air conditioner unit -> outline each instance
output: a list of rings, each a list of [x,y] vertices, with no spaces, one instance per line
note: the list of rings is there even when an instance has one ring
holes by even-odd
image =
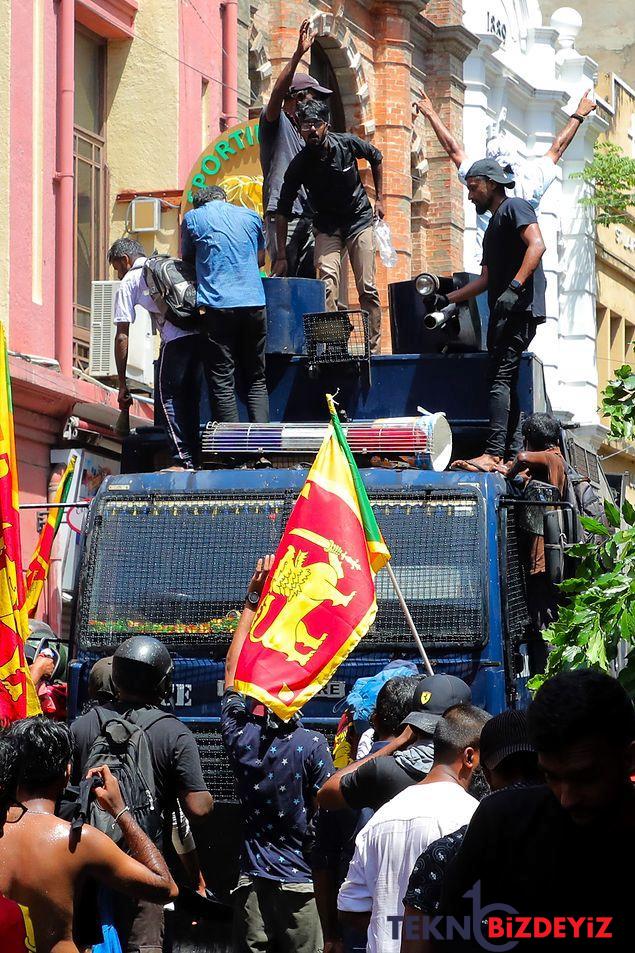
[[[89,375],[98,379],[116,379],[117,372],[114,354],[114,344],[116,329],[113,318],[116,295],[120,281],[93,281],[91,292],[91,314]],[[127,381],[134,387],[152,391],[154,386],[154,345],[150,315],[144,308],[136,308],[136,321],[130,325],[127,370]]]

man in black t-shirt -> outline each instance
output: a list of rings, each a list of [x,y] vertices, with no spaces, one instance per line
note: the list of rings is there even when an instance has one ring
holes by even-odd
[[[173,663],[165,646],[153,637],[137,636],[127,640],[118,647],[113,656],[112,679],[117,695],[117,701],[90,710],[75,721],[71,727],[74,743],[71,783],[78,784],[85,774],[84,768],[93,743],[100,734],[100,716],[103,723],[110,715],[125,714],[134,722],[136,713],[143,712],[144,721],[148,720],[147,713],[155,711],[158,717],[145,730],[153,767],[157,800],[165,825],[171,828],[171,815],[178,802],[190,822],[194,824],[202,822],[213,810],[213,800],[204,781],[197,744],[190,730],[173,715],[157,708],[171,692]],[[118,895],[114,907],[116,924],[124,953],[161,953],[163,940],[163,908],[144,901],[131,901]]]
[[[483,949],[482,937],[491,949],[529,948],[543,950],[602,948],[625,950],[632,946],[634,923],[631,879],[629,875],[635,852],[635,789],[631,780],[635,758],[635,711],[631,700],[618,681],[601,672],[584,670],[562,673],[544,683],[528,709],[528,730],[547,784],[531,788],[498,792],[485,799],[474,814],[459,852],[446,872],[439,911],[442,916],[470,918],[471,940],[461,941],[461,949]],[[544,934],[542,939],[521,939],[512,945],[518,934],[505,933],[507,918],[521,937],[531,937],[535,928]]]
[[[514,177],[493,159],[484,159],[474,163],[468,171],[466,179],[469,199],[480,215],[490,210],[491,218],[484,237],[481,276],[448,295],[448,301],[459,304],[488,290],[489,315],[487,343],[490,358],[488,376],[489,398],[489,431],[484,453],[471,460],[456,460],[452,468],[486,472],[501,468],[515,457],[522,448],[521,422],[517,386],[521,357],[535,335],[537,325],[545,321],[545,277],[541,262],[545,247],[534,210],[527,200],[506,196],[505,189],[514,187]]]

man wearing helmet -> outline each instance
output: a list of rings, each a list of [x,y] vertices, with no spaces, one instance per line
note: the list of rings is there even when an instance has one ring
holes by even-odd
[[[75,744],[72,781],[77,784],[82,777],[92,745],[100,734],[104,715],[117,714],[144,727],[153,767],[157,802],[163,820],[169,825],[177,800],[191,824],[201,823],[212,811],[213,801],[204,780],[196,741],[190,730],[172,714],[158,707],[171,694],[173,663],[167,648],[156,639],[146,636],[136,636],[123,642],[114,653],[112,661],[112,679],[116,692],[116,701],[92,709],[77,719],[71,727]],[[163,908],[141,901],[131,904],[123,901],[116,904],[117,924],[125,953],[161,953],[163,932]]]

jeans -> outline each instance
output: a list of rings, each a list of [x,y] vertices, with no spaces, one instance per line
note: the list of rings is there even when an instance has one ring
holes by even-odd
[[[287,241],[286,249],[288,268],[288,277],[315,278],[314,251],[314,239],[312,221],[310,217],[304,216],[288,220]],[[266,248],[272,265],[277,255],[276,214],[267,213],[265,220],[265,234]]]
[[[338,306],[343,253],[348,250],[359,299],[360,308],[368,313],[371,352],[378,353],[380,349],[381,319],[381,306],[375,278],[375,251],[373,241],[373,230],[370,226],[350,238],[344,239],[339,231],[332,235],[317,232],[315,242],[315,263],[318,277],[325,282],[326,302],[328,311],[337,311]]]
[[[521,419],[517,388],[521,357],[535,335],[537,322],[530,314],[512,314],[505,319],[491,321],[488,332],[489,363],[488,367],[489,411],[489,430],[485,452],[509,460],[522,450]]]
[[[245,391],[249,422],[269,422],[269,402],[265,376],[266,312],[264,307],[216,309],[206,309],[207,330],[209,342],[207,375],[213,418],[218,422],[239,422],[236,396],[235,373],[236,367],[240,372]]]
[[[200,397],[205,368],[204,356],[206,343],[205,338],[198,334],[193,334],[162,343],[159,358],[158,385],[158,397],[165,419],[166,433],[174,462],[187,469],[194,469],[198,462],[200,419]]]

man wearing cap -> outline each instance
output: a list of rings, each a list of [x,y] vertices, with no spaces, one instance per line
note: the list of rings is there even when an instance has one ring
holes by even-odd
[[[480,766],[492,791],[541,784],[536,752],[529,738],[526,712],[509,709],[491,718],[482,728],[480,740]],[[413,869],[403,901],[404,908],[401,953],[428,953],[429,943],[423,939],[425,918],[435,917],[440,903],[445,873],[450,863],[457,855],[467,829],[467,824],[455,831],[431,843],[420,855]]]
[[[513,175],[505,170],[493,159],[483,159],[473,163],[466,176],[469,200],[475,205],[477,213],[491,212],[491,218],[484,236],[481,276],[447,296],[449,302],[461,303],[487,291],[489,310],[487,344],[489,355],[488,381],[489,397],[489,430],[484,453],[474,459],[455,461],[452,468],[487,472],[499,469],[522,449],[521,421],[517,390],[521,356],[534,337],[537,325],[545,321],[545,277],[541,262],[545,247],[534,209],[525,199],[506,196],[506,190],[514,187]]]
[[[321,86],[310,74],[296,71],[302,59],[309,52],[314,39],[308,18],[300,26],[298,43],[293,55],[278,77],[267,105],[261,112],[259,123],[260,160],[263,173],[263,201],[266,247],[272,265],[277,257],[275,214],[285,172],[291,161],[304,145],[296,119],[296,109],[298,105],[313,98],[324,98],[331,95],[332,90]],[[315,268],[313,260],[314,246],[311,211],[309,207],[306,192],[302,189],[295,200],[289,222],[286,250],[289,277],[315,278]]]
[[[325,102],[311,101],[302,105],[298,112],[298,120],[305,147],[291,162],[285,174],[278,204],[276,221],[278,254],[272,273],[279,276],[288,273],[288,263],[280,249],[285,247],[288,223],[293,213],[293,204],[301,188],[305,188],[314,213],[315,247],[315,263],[318,277],[325,282],[327,310],[337,312],[343,259],[348,252],[358,294],[359,306],[368,316],[371,352],[376,353],[380,349],[381,307],[376,282],[373,218],[383,218],[383,155],[373,144],[352,134],[330,132],[330,110]],[[357,163],[360,158],[366,160],[370,165],[375,193],[374,211],[361,179]]]
[[[415,690],[412,711],[403,721],[404,731],[378,751],[340,770],[327,780],[318,793],[318,806],[325,810],[339,810],[349,807],[357,809],[368,807],[376,810],[408,787],[423,780],[431,768],[433,757],[432,735],[444,712],[452,706],[471,703],[471,690],[467,684],[455,676],[444,674],[421,677]]]

